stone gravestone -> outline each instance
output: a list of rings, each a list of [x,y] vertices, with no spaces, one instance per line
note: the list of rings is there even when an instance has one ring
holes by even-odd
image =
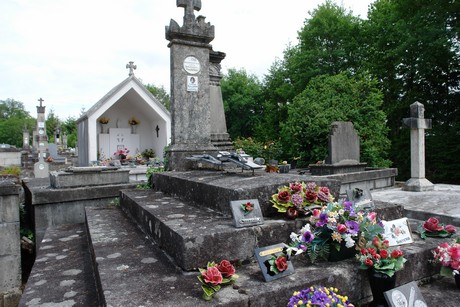
[[[48,146],[48,150],[51,157],[55,162],[60,162],[65,163],[66,161],[66,157],[60,156],[58,153],[58,149],[56,144],[52,143],[51,142]]]
[[[410,118],[403,118],[403,124],[411,129],[410,134],[411,167],[411,178],[405,183],[404,188],[405,190],[418,192],[425,191],[430,191],[434,189],[434,185],[430,181],[425,178],[425,129],[431,129],[432,123],[431,119],[424,119],[424,105],[418,102],[416,102],[410,105]]]
[[[309,165],[310,170],[313,175],[326,175],[344,173],[364,171],[367,164],[360,162],[360,143],[358,134],[351,122],[344,122],[336,121],[331,124],[331,132],[329,136],[329,145],[328,143],[329,154],[324,164],[315,164]]]
[[[34,174],[35,178],[45,178],[49,176],[49,164],[44,161],[42,153],[39,153],[39,160],[38,162],[34,164]]]
[[[189,162],[186,158],[196,154],[217,154],[217,148],[211,144],[211,129],[210,84],[210,53],[213,47],[209,44],[214,38],[214,26],[205,22],[205,17],[201,16],[195,18],[194,11],[201,9],[201,0],[177,0],[177,6],[184,8],[183,26],[179,26],[177,22],[171,19],[170,25],[166,27],[166,39],[170,41],[169,45],[171,57],[171,116],[172,120],[171,131],[171,143],[169,151],[169,169],[180,171],[186,170],[190,167]]]

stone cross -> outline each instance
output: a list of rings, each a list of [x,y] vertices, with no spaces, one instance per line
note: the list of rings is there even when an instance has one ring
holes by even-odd
[[[182,7],[185,9],[184,18],[184,24],[186,24],[194,22],[195,20],[194,10],[200,11],[201,7],[201,0],[178,0],[176,1],[177,7]]]
[[[38,99],[38,100],[40,103],[40,107],[42,107],[42,102],[45,101],[41,98]]]
[[[403,118],[403,124],[411,129],[410,136],[411,164],[411,178],[406,183],[404,189],[410,191],[420,192],[433,190],[434,188],[433,184],[425,178],[425,129],[431,129],[432,123],[432,119],[424,119],[424,105],[418,102],[416,102],[410,105],[410,118]]]
[[[137,65],[136,64],[135,66],[133,61],[130,61],[129,64],[126,64],[126,68],[129,69],[129,76],[135,75],[134,74],[134,70],[137,69]]]

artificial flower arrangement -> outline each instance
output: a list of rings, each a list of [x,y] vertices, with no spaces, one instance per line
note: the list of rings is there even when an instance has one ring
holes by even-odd
[[[250,213],[254,210],[254,204],[250,202],[246,202],[248,203],[242,203],[240,207],[243,212],[244,216],[248,215]]]
[[[214,294],[220,290],[223,286],[233,284],[238,278],[235,268],[228,260],[223,260],[218,264],[211,262],[208,263],[206,269],[200,268],[200,275],[197,277],[201,284],[201,288],[203,289],[203,298],[208,301],[212,299]]]
[[[311,287],[303,290],[294,292],[288,303],[287,307],[296,307],[317,306],[326,307],[324,306],[335,307],[354,307],[353,303],[350,303],[347,296],[340,295],[337,288],[330,287],[328,288],[321,286],[316,287],[312,286]]]
[[[289,266],[288,263],[290,256],[283,251],[282,253],[278,254],[274,254],[270,259],[266,260],[267,274],[273,276],[279,274],[287,270]]]
[[[439,222],[438,218],[431,217],[422,224],[419,225],[418,230],[422,239],[426,239],[428,237],[440,237],[444,238],[451,237],[456,231],[456,227],[452,225],[445,225]]]
[[[110,120],[110,118],[102,117],[100,118],[99,119],[99,123],[104,124],[108,124]]]
[[[460,238],[458,238],[450,244],[446,242],[440,245],[433,251],[434,259],[432,262],[441,264],[441,268],[440,273],[443,276],[450,276],[460,274]]]
[[[389,248],[389,244],[388,240],[384,240],[382,235],[377,235],[370,241],[363,240],[363,245],[360,250],[360,253],[355,256],[360,263],[360,269],[364,269],[364,270],[372,268],[376,272],[382,273],[392,277],[396,271],[402,270],[406,261],[402,250]]]
[[[330,192],[328,187],[322,187],[317,185],[313,182],[308,183],[300,182],[289,183],[289,186],[284,186],[278,189],[278,193],[272,195],[271,201],[273,205],[279,212],[287,214],[289,218],[295,218],[298,216],[299,212],[305,215],[311,210],[315,208],[319,208],[328,203],[334,201],[334,198]]]
[[[377,214],[374,212],[367,213],[362,211],[357,212],[353,203],[349,201],[342,201],[330,203],[320,209],[314,209],[308,223],[297,233],[291,233],[290,238],[291,240],[290,247],[296,255],[306,252],[311,263],[315,263],[318,259],[328,260],[332,248],[339,251],[344,247],[350,249],[354,247],[360,235],[366,238],[372,237],[383,232],[383,227],[377,220]]]
[[[123,159],[126,159],[127,154],[130,152],[127,148],[122,148],[124,149],[119,149],[112,155],[117,156],[118,156]]]
[[[132,117],[132,118],[128,120],[129,125],[136,125],[140,124],[140,120],[139,120],[134,117]]]

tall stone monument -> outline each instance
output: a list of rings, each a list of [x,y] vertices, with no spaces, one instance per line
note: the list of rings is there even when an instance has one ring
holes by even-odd
[[[431,129],[432,125],[431,119],[424,119],[424,105],[418,102],[416,102],[410,105],[410,118],[403,118],[403,124],[411,129],[410,134],[411,165],[411,178],[405,183],[404,188],[405,190],[419,192],[426,191],[430,191],[434,189],[434,185],[430,181],[425,178],[425,129]]]
[[[35,149],[39,152],[39,156],[40,155],[44,154],[47,150],[48,146],[48,139],[46,131],[45,114],[45,109],[46,107],[42,105],[43,101],[45,101],[41,98],[37,100],[41,103],[40,104],[37,108],[37,122],[36,133],[34,137],[36,148]]]
[[[171,19],[170,25],[166,27],[166,39],[171,42],[167,45],[170,49],[171,85],[171,145],[169,151],[169,166],[171,170],[183,171],[189,169],[189,163],[186,157],[196,154],[217,154],[217,148],[211,144],[211,136],[210,73],[210,53],[212,49],[210,43],[214,38],[214,26],[205,22],[205,17],[201,16],[195,18],[194,11],[201,9],[201,0],[176,0],[177,6],[184,8],[183,26],[179,26],[177,22]]]
[[[211,140],[212,144],[222,151],[233,151],[233,145],[227,130],[221,86],[221,80],[223,76],[221,72],[221,61],[225,58],[226,54],[225,53],[211,50],[210,55],[210,67],[209,71],[210,77],[210,93],[211,115]]]

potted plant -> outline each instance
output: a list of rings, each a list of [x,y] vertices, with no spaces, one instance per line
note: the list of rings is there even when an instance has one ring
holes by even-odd
[[[100,120],[98,120],[101,125],[101,133],[106,133],[106,127],[110,120],[110,118],[102,117],[100,118],[98,119]]]
[[[380,306],[380,305],[384,306],[385,299],[383,294],[384,292],[394,288],[396,283],[396,272],[403,269],[406,260],[402,251],[398,249],[390,249],[388,240],[383,239],[382,235],[377,235],[370,241],[368,241],[361,246],[360,252],[356,257],[360,264],[360,269],[368,270],[368,276],[373,298],[374,305]]]
[[[433,252],[434,258],[433,262],[441,264],[440,274],[447,277],[454,276],[457,288],[460,288],[460,238],[458,238],[451,243],[445,242],[436,247],[436,248]]]
[[[135,134],[136,133],[136,129],[137,125],[141,124],[140,123],[140,120],[139,120],[134,117],[130,117],[132,118],[128,120],[129,125],[131,126],[131,130],[132,134]]]
[[[114,156],[118,156],[119,157],[121,161],[125,161],[127,157],[127,155],[130,151],[126,148],[122,148],[118,149],[115,153],[114,151]]]

